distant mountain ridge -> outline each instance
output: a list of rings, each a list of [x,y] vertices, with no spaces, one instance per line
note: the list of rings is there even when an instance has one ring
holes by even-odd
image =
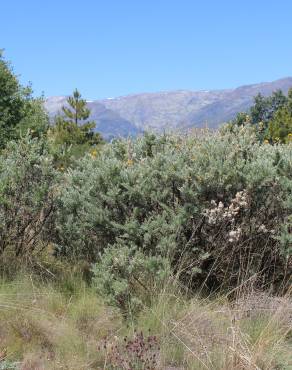
[[[292,86],[292,77],[287,77],[275,81],[242,86],[234,89],[194,91],[185,90],[181,90],[153,93],[145,93],[93,101],[88,102],[88,105],[91,110],[91,119],[96,121],[96,130],[100,132],[105,138],[130,135],[134,136],[146,130],[152,130],[160,132],[170,130],[182,130],[195,127],[204,127],[217,128],[220,124],[228,121],[235,117],[236,112],[247,111],[253,103],[254,96],[260,93],[266,96],[271,95],[273,91],[280,89],[286,94]],[[66,102],[66,96],[57,97],[53,97],[47,98],[45,102],[45,107],[51,116],[53,116],[58,113]]]

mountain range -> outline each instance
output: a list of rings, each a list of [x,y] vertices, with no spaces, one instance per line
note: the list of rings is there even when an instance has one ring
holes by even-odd
[[[279,89],[286,93],[292,86],[292,76],[274,81],[242,86],[232,89],[195,91],[181,90],[152,93],[144,93],[100,100],[88,101],[88,106],[91,111],[90,119],[96,121],[96,130],[102,134],[106,139],[122,136],[135,136],[140,133],[147,130],[160,132],[165,131],[184,130],[195,127],[199,128],[203,127],[216,128],[221,124],[230,120],[239,112],[247,111],[253,103],[254,96],[260,93],[266,96]],[[45,107],[51,117],[59,113],[62,106],[66,104],[67,96],[56,96],[45,99]]]

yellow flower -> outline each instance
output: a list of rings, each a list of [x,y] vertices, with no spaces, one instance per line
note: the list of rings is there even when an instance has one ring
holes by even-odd
[[[269,142],[267,139],[265,140],[264,141],[265,144],[269,144]]]
[[[96,150],[92,150],[91,153],[90,153],[93,158],[95,158],[97,155],[97,151]]]
[[[129,166],[133,165],[133,160],[132,159],[128,159],[127,162],[128,167]]]
[[[292,139],[292,133],[290,133],[289,132],[288,137],[291,137]]]

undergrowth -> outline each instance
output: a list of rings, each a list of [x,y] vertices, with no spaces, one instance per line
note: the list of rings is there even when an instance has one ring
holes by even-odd
[[[199,296],[188,298],[175,280],[170,280],[159,293],[154,291],[151,305],[145,306],[138,316],[126,320],[117,309],[110,308],[96,295],[96,291],[76,277],[60,283],[48,282],[40,283],[40,279],[30,275],[24,275],[9,281],[2,280],[0,286],[0,369],[50,369],[125,369],[129,370],[142,369],[292,369],[292,301],[289,295],[280,298],[249,290],[239,294],[236,299],[231,301],[225,296],[203,298]]]

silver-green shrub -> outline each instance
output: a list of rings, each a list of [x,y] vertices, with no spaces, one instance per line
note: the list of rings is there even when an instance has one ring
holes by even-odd
[[[108,304],[118,306],[125,316],[134,315],[146,305],[151,302],[156,292],[160,290],[170,275],[170,268],[168,259],[158,256],[146,256],[143,252],[138,250],[133,246],[128,246],[121,242],[106,249],[99,262],[93,269],[94,276],[93,281],[99,293],[104,296]]]
[[[251,127],[242,127],[229,131],[199,135],[173,135],[157,137],[150,135],[134,140],[119,140],[104,147],[100,156],[96,158],[88,156],[79,162],[76,168],[66,174],[60,197],[55,242],[61,255],[82,256],[92,261],[97,261],[105,250],[118,244],[122,248],[133,248],[148,257],[160,256],[169,260],[174,271],[180,273],[181,278],[192,286],[202,284],[210,289],[234,286],[252,278],[256,284],[266,287],[280,282],[291,273],[291,258],[288,239],[283,236],[287,231],[291,209],[292,171],[292,145],[278,145],[260,144]]]
[[[55,197],[57,174],[53,167],[52,160],[46,149],[46,145],[45,141],[37,139],[33,139],[28,136],[23,139],[16,142],[10,142],[0,156],[0,257],[7,249],[15,256],[25,257],[29,259],[35,251],[41,249],[44,245],[52,231],[54,222],[53,217],[55,210]]]

